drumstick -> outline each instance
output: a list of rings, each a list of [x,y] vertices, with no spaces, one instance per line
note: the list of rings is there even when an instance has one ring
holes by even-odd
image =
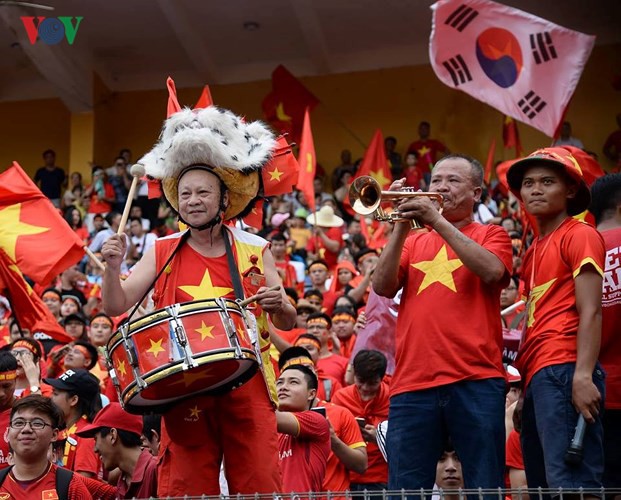
[[[123,234],[125,229],[134,195],[136,190],[139,179],[145,175],[145,169],[143,165],[139,164],[135,164],[131,167],[130,172],[132,176],[132,181],[120,223],[117,233],[119,235]]]
[[[255,294],[239,302],[239,306],[244,307],[257,300],[259,294]],[[280,289],[280,285],[276,285],[267,289],[266,291],[276,291]]]

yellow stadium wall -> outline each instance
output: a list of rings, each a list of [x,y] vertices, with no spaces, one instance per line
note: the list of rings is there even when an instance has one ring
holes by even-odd
[[[397,149],[401,153],[417,136],[417,126],[422,119],[432,123],[432,136],[444,142],[452,151],[468,153],[484,161],[492,137],[497,139],[496,160],[512,158],[512,152],[502,149],[502,116],[498,111],[440,83],[429,66],[415,66],[354,73],[302,78],[303,82],[322,102],[310,115],[319,163],[329,172],[338,165],[341,149],[351,149],[354,159],[363,156],[365,146],[378,126],[385,135],[394,135],[398,141]],[[95,88],[94,162],[106,166],[110,165],[121,148],[130,147],[135,160],[151,146],[157,138],[166,112],[166,94],[165,90],[116,93],[109,91],[96,79]],[[0,104],[0,142],[0,166],[8,165],[13,158],[20,160],[30,174],[40,163],[40,153],[49,146],[58,151],[58,165],[67,166],[69,149],[70,115],[58,99]],[[613,90],[611,83],[614,75],[621,73],[621,45],[597,47],[590,58],[576,91],[567,116],[573,127],[573,134],[584,142],[586,148],[597,152],[606,167],[601,150],[606,137],[615,127],[615,114],[621,110],[621,92]],[[261,101],[271,88],[269,80],[224,86],[214,85],[211,90],[215,103],[245,116],[250,120],[262,118]],[[552,142],[545,135],[523,124],[519,124],[522,143],[527,152]],[[202,89],[179,89],[179,102],[193,107]],[[86,171],[84,165],[70,165],[71,169]]]

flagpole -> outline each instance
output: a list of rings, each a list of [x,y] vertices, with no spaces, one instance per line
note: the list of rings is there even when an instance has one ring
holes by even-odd
[[[93,262],[95,264],[103,271],[105,271],[105,266],[102,262],[88,247],[89,246],[83,246],[84,250],[86,254]]]

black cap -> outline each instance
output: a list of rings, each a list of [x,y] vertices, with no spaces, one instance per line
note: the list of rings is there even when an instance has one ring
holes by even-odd
[[[82,369],[74,370],[70,369],[57,378],[44,378],[43,381],[47,384],[55,388],[63,391],[74,392],[80,397],[92,397],[99,392],[99,380],[92,374],[86,370]]]
[[[63,319],[63,326],[67,324],[68,322],[73,321],[77,321],[81,323],[86,326],[88,324],[87,319],[81,314],[77,313],[73,313],[68,315]]]

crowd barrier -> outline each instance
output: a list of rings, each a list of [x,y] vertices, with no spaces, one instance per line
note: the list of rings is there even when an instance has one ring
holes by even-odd
[[[581,488],[577,489],[566,489],[562,488],[550,489],[539,488],[533,489],[503,489],[480,489],[436,490],[390,490],[355,492],[315,492],[284,494],[223,495],[211,496],[206,495],[198,496],[168,497],[154,498],[150,500],[307,500],[448,500],[548,500],[552,498],[556,500],[570,500],[586,500],[587,498],[598,497],[604,500],[611,500],[616,497],[621,499],[621,489],[608,489],[604,488],[592,489]]]

